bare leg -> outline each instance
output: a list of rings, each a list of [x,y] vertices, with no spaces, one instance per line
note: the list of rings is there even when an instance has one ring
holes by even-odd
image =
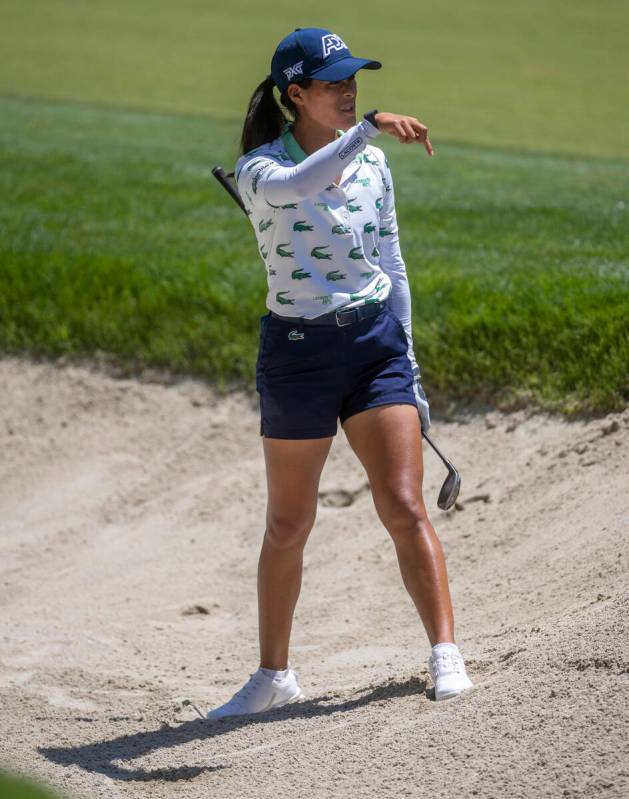
[[[258,566],[258,600],[261,667],[277,670],[287,668],[290,635],[294,611],[300,591],[303,565],[303,550],[316,517],[318,488],[321,473],[332,442],[332,437],[294,440],[262,437],[266,464],[268,495],[266,528]]]
[[[416,407],[409,404],[390,404],[369,409],[349,417],[342,427],[348,440],[367,472],[377,513],[393,539],[404,584],[416,607],[427,633],[431,646],[440,642],[454,642],[454,621],[445,560],[442,546],[428,517],[422,494],[423,458],[419,418]]]

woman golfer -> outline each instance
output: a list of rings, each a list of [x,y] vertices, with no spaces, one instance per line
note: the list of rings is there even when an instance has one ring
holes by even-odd
[[[267,313],[260,319],[260,343],[256,371],[268,489],[266,528],[258,568],[260,667],[227,703],[208,712],[207,719],[264,711],[304,698],[288,654],[292,620],[301,585],[303,548],[315,521],[319,478],[340,421],[348,441],[366,470],[377,513],[393,539],[403,580],[433,646],[428,662],[437,701],[473,687],[454,639],[453,614],[443,549],[428,517],[422,494],[423,466],[421,427],[430,428],[429,410],[413,350],[409,285],[399,245],[392,176],[383,151],[369,142],[384,132],[404,143],[419,144],[433,155],[427,128],[413,116],[372,110],[356,123],[356,71],[381,68],[380,62],[354,57],[339,36],[321,28],[298,28],[280,42],[272,58],[271,74],[257,87],[249,103],[235,175],[268,274]],[[273,96],[277,85],[281,103],[294,118],[289,122]]]

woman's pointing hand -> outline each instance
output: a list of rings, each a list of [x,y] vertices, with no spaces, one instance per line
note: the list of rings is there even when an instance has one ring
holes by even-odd
[[[428,153],[432,156],[434,152],[428,136],[428,128],[416,119],[415,117],[387,112],[378,112],[375,116],[378,128],[382,131],[396,137],[402,143],[423,143]]]

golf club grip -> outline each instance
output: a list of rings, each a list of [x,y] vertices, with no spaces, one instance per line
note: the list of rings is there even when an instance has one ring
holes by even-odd
[[[212,173],[243,211],[246,216],[246,209],[240,196],[236,189],[230,184],[226,175],[222,167],[218,166],[212,167]]]

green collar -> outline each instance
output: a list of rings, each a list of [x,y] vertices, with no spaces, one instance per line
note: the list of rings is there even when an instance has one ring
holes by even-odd
[[[304,160],[307,156],[295,138],[292,132],[292,125],[288,123],[285,123],[281,136],[285,148],[291,159],[297,164]],[[341,136],[345,131],[338,129],[336,131],[337,137]]]

